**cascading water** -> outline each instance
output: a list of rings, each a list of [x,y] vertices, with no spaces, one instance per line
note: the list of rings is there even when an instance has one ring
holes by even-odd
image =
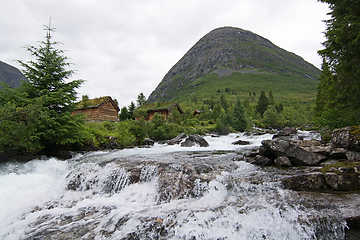
[[[246,137],[241,135],[240,139],[249,141],[253,144],[247,147],[231,145],[236,139],[236,133],[218,138],[206,137],[210,145],[208,148],[171,146],[157,144],[151,148],[141,148],[120,150],[108,152],[97,152],[79,155],[65,162],[54,159],[34,160],[23,164],[7,163],[0,166],[0,239],[7,239],[343,239],[346,222],[336,215],[337,209],[335,205],[305,204],[302,198],[294,191],[284,189],[278,181],[282,172],[272,168],[264,169],[237,159],[246,148],[258,146],[263,139],[271,139],[271,135]]]

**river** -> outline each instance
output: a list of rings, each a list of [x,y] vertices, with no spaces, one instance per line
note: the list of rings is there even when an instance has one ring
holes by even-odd
[[[317,204],[309,200],[305,201],[302,195],[294,191],[285,189],[281,186],[279,179],[287,170],[272,167],[262,168],[243,161],[242,156],[245,151],[260,145],[262,140],[272,138],[271,134],[256,136],[246,136],[242,134],[230,134],[226,136],[215,137],[205,136],[210,147],[201,147],[195,146],[190,148],[157,144],[150,148],[138,148],[109,151],[100,151],[76,155],[66,161],[61,161],[55,158],[43,158],[24,163],[9,162],[0,165],[0,239],[203,239],[343,239],[345,235],[346,223],[342,218],[337,216],[337,207],[329,203],[325,205]],[[239,139],[252,142],[247,146],[231,145]]]

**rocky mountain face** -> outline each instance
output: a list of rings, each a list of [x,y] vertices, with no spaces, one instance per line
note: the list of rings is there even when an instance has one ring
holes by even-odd
[[[1,61],[0,62],[0,82],[3,82],[13,88],[18,87],[22,84],[20,80],[28,81],[27,80],[24,75],[20,72],[20,70],[8,64]],[[1,85],[0,87],[1,89]]]
[[[211,73],[215,70],[219,71],[224,69],[232,71],[250,72],[257,71],[273,73],[282,73],[291,74],[305,77],[303,78],[317,79],[321,71],[300,57],[276,46],[268,40],[254,33],[239,28],[229,27],[222,27],[211,31],[203,37],[174,65],[164,77],[161,82],[148,98],[148,102],[154,102],[159,99],[170,100],[174,97],[169,89],[174,89],[174,85],[178,88],[182,86],[186,81],[192,81]]]

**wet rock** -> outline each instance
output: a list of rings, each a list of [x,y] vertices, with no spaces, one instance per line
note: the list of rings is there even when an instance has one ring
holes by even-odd
[[[273,160],[264,156],[258,155],[249,163],[254,164],[260,166],[269,166],[273,164]]]
[[[281,182],[286,188],[289,188],[295,190],[324,190],[326,189],[325,180],[324,174],[319,172],[313,172],[315,173],[301,174],[288,177],[282,179]]]
[[[342,128],[339,129],[335,129],[332,134],[331,141],[333,147],[338,148],[343,148],[354,151],[360,151],[360,126],[351,126]]]
[[[281,166],[288,167],[292,166],[291,161],[285,156],[281,156],[277,158],[274,161],[275,165]]]
[[[260,149],[260,155],[262,155],[273,159],[277,158],[281,156],[285,156],[289,158],[289,159],[293,165],[318,165],[321,161],[317,155],[312,152],[307,151],[298,145],[290,141],[283,140],[263,140]]]
[[[346,154],[347,159],[350,161],[359,161],[360,159],[360,152],[351,151],[347,151]]]
[[[344,159],[348,156],[346,156],[347,150],[343,148],[332,148],[332,150],[330,156],[333,159]]]
[[[248,141],[239,140],[234,142],[233,141],[232,145],[249,145],[252,143]]]
[[[208,147],[209,145],[207,141],[202,137],[199,135],[191,135],[187,137],[185,141],[181,143],[181,146],[184,147],[191,147],[196,145],[197,144],[201,147]]]
[[[169,140],[167,144],[169,145],[173,145],[178,144],[185,138],[188,136],[184,133],[181,133],[179,134],[174,138],[170,140]]]
[[[151,139],[149,138],[145,138],[142,143],[144,145],[153,146],[155,142]]]
[[[359,174],[338,174],[331,172],[324,173],[317,172],[312,173],[300,174],[284,178],[281,181],[284,186],[291,189],[296,190],[307,190],[322,191],[327,190],[346,191],[350,191],[359,190],[360,188],[359,178]]]
[[[273,139],[284,136],[290,136],[297,133],[297,131],[295,127],[285,127],[284,129],[280,131],[276,134],[273,137]]]

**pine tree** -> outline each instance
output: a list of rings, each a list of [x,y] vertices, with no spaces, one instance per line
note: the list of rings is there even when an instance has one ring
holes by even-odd
[[[139,107],[146,103],[146,98],[142,92],[138,95],[137,100],[137,107]]]
[[[270,90],[268,94],[269,105],[275,105],[275,99],[274,99],[272,91]]]
[[[232,127],[236,130],[241,132],[245,131],[248,125],[248,120],[246,115],[245,110],[243,106],[239,97],[238,97],[234,104],[233,109],[233,123]]]
[[[262,91],[259,98],[256,108],[256,112],[260,113],[261,115],[262,117],[267,108],[269,104],[269,100],[266,95],[264,91]]]
[[[46,34],[45,41],[42,41],[38,47],[32,46],[27,46],[26,48],[36,60],[27,62],[19,61],[23,68],[23,73],[29,81],[22,84],[21,87],[13,91],[2,92],[0,101],[8,100],[1,110],[2,113],[7,112],[8,108],[13,108],[14,115],[10,118],[13,124],[18,122],[18,125],[31,127],[32,133],[25,135],[23,141],[28,143],[24,145],[10,145],[6,148],[28,152],[30,151],[35,152],[44,149],[50,149],[62,145],[76,143],[81,141],[81,134],[79,134],[83,120],[81,115],[72,116],[70,111],[75,109],[76,89],[84,82],[80,80],[66,81],[73,75],[73,70],[66,69],[71,65],[67,61],[67,57],[63,55],[63,51],[54,47],[57,43],[52,41],[52,37],[51,33],[55,31],[50,26],[45,26]],[[3,128],[1,131],[2,138],[6,138],[7,134],[11,134],[11,126],[16,126],[9,123],[9,128]]]
[[[329,3],[331,19],[325,21],[327,26],[325,33],[327,40],[323,43],[324,49],[319,52],[323,59],[321,81],[319,85],[317,97],[316,113],[320,123],[333,127],[340,127],[348,125],[360,124],[360,58],[360,20],[359,16],[360,8],[360,2],[349,0],[319,0],[322,2]]]

